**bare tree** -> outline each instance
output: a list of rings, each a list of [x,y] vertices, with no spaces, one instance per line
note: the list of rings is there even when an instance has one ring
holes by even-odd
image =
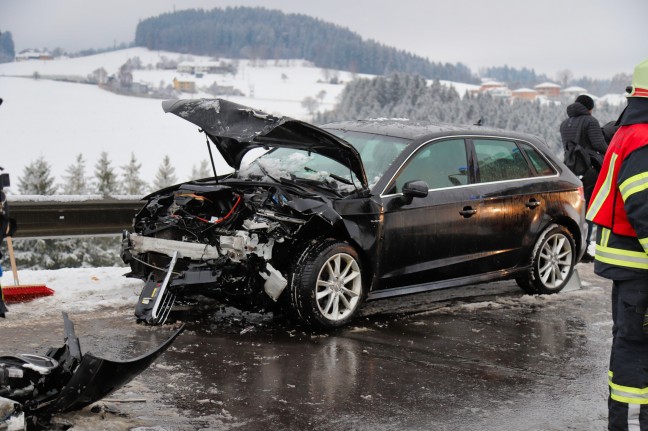
[[[556,74],[556,79],[559,84],[563,87],[567,87],[569,83],[573,78],[573,73],[568,69],[561,69],[563,70],[559,70]]]
[[[302,100],[301,105],[303,107],[308,111],[311,116],[316,112],[320,104],[318,100],[312,97],[308,96]]]

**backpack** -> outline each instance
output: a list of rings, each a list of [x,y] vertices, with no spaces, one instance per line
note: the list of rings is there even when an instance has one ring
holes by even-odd
[[[587,149],[580,145],[581,134],[583,127],[584,116],[580,119],[576,136],[574,139],[571,139],[564,143],[564,163],[576,176],[581,176],[588,172],[591,169],[595,170],[598,174],[602,166],[603,158],[600,154],[592,150]]]

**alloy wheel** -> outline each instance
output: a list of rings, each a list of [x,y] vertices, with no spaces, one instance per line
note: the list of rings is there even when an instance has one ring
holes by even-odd
[[[560,233],[555,233],[546,239],[539,253],[538,274],[543,284],[548,288],[558,288],[570,275],[573,260],[572,256],[573,250],[570,242],[564,234]]]
[[[325,318],[331,321],[337,321],[346,318],[349,314],[353,313],[358,306],[362,289],[362,279],[359,266],[357,262],[351,255],[344,253],[338,253],[331,256],[324,264],[318,274],[315,293],[317,306],[319,310]]]

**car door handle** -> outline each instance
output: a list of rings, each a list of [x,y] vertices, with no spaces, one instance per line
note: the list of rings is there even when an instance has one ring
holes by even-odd
[[[477,213],[477,210],[476,210],[469,206],[465,206],[462,211],[461,211],[458,213],[464,217],[464,218],[468,218]]]
[[[535,199],[536,198],[532,198],[524,205],[527,207],[531,209],[533,209],[539,206],[540,206],[541,202]]]

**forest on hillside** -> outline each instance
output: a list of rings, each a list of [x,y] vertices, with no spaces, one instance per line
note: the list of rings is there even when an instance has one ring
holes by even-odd
[[[428,78],[470,83],[476,83],[477,79],[468,67],[462,64],[436,63],[408,52],[384,45],[372,40],[365,40],[359,35],[345,28],[301,14],[285,14],[280,11],[261,8],[236,7],[223,9],[203,10],[186,10],[168,13],[140,21],[136,27],[135,46],[199,55],[223,56],[233,58],[266,59],[304,59],[312,62],[319,67],[378,75],[400,72],[418,74]]]
[[[334,110],[318,114],[316,119],[319,124],[333,121],[369,118],[406,118],[417,121],[440,122],[455,124],[474,124],[480,121],[485,126],[529,133],[543,138],[553,153],[562,158],[562,146],[559,130],[560,123],[567,117],[565,109],[572,100],[563,100],[559,103],[549,102],[516,100],[512,102],[505,98],[499,98],[487,93],[467,94],[462,98],[454,88],[441,84],[438,80],[429,85],[424,77],[417,75],[394,74],[370,79],[357,79],[347,84]],[[602,125],[619,117],[623,107],[599,102],[593,114]]]

